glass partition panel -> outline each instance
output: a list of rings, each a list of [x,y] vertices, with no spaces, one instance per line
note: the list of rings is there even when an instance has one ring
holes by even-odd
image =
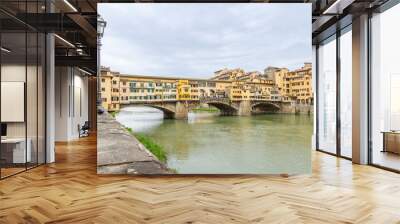
[[[332,36],[327,42],[320,45],[318,49],[318,109],[318,149],[324,151],[332,153],[336,153],[336,83],[336,43],[335,36]]]
[[[30,158],[27,164],[28,168],[33,167],[37,165],[38,151],[38,143],[37,139],[38,125],[37,101],[38,95],[37,81],[38,77],[38,69],[37,65],[38,61],[38,51],[37,47],[38,43],[38,36],[36,32],[27,32],[27,74],[26,87],[27,91],[26,96],[26,100],[27,108],[26,106],[27,114],[27,148],[31,153],[29,154]]]
[[[350,158],[352,157],[352,34],[351,29],[349,31],[341,35],[340,40],[340,122],[341,132],[340,130],[341,155]]]
[[[26,32],[19,32],[7,33],[3,32],[1,35],[1,97],[1,135],[1,172],[2,178],[25,170],[26,168],[26,162],[30,162],[31,154],[26,139],[26,104],[25,100],[26,94],[26,76],[27,72],[26,59],[27,54],[26,41]]]
[[[45,163],[45,106],[45,86],[46,88],[45,81],[45,59],[46,55],[45,50],[45,35],[39,32],[38,37],[38,72],[37,81],[38,97],[37,99],[38,103],[37,107],[38,121],[38,137],[37,135],[38,143],[38,155],[37,159],[39,164]]]
[[[46,40],[44,34],[32,27],[27,25],[11,16],[0,11],[0,37],[1,55],[0,60],[1,102],[0,109],[1,133],[0,156],[0,178],[4,178],[41,164],[45,163],[45,61],[46,55],[45,48]],[[34,1],[1,1],[0,6],[7,11],[12,12],[21,16],[25,13],[41,13],[45,12],[45,0],[36,0]]]
[[[371,89],[371,123],[372,156],[372,163],[381,166],[397,170],[400,170],[400,102],[399,98],[400,94],[400,65],[399,61],[400,43],[400,34],[398,31],[398,21],[400,21],[400,5],[397,5],[384,12],[373,16],[371,20],[372,26],[372,66]]]

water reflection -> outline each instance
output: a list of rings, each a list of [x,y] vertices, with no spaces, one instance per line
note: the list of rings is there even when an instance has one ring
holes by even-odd
[[[163,113],[159,110],[154,108],[148,107],[135,107],[127,107],[122,109],[120,113],[116,117],[118,121],[128,127],[132,128],[136,132],[145,132],[155,128],[159,126],[163,123]]]
[[[188,115],[188,122],[189,124],[200,123],[211,123],[215,122],[214,118],[217,116],[219,116],[219,113],[206,113],[208,112],[202,113],[196,113],[190,112]]]

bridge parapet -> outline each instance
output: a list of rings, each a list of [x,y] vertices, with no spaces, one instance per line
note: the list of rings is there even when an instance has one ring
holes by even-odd
[[[200,98],[200,103],[216,102],[224,103],[228,104],[232,101],[227,97],[202,97],[204,98]]]
[[[175,103],[179,100],[173,100],[157,99],[154,99],[150,100],[139,100],[131,101],[127,104],[145,104],[162,103]]]

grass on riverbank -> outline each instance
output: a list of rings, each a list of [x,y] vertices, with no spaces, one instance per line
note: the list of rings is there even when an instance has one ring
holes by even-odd
[[[110,115],[114,118],[116,118],[116,115],[119,113],[117,111],[114,111],[110,112]]]
[[[201,107],[199,108],[195,108],[191,110],[194,112],[205,112],[216,113],[220,111],[216,108],[210,107],[209,108],[205,107]]]
[[[125,127],[128,132],[137,138],[139,142],[140,142],[155,156],[162,162],[165,163],[167,160],[167,154],[164,150],[162,146],[158,144],[152,139],[148,136],[144,134],[137,133],[133,133],[133,132],[132,128],[126,127]]]
[[[160,160],[160,161],[165,163],[167,160],[167,155],[163,148],[163,147],[158,144],[152,139],[148,136],[144,134],[141,134],[137,133],[135,134],[134,134],[136,138]]]

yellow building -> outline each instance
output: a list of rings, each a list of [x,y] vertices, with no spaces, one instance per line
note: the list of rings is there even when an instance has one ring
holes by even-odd
[[[272,87],[272,85],[271,84],[263,83],[246,83],[246,85],[245,89],[249,90],[248,91],[248,99],[251,100],[266,100],[269,98],[270,94],[270,90]]]
[[[101,72],[100,83],[101,93],[102,107],[108,111],[115,111],[119,110],[120,106],[119,95],[119,73],[115,72],[113,72],[108,68],[102,68]]]
[[[261,81],[261,73],[257,71],[251,71],[253,72],[248,72],[236,77],[237,80],[249,82],[257,82]]]
[[[147,76],[127,75],[119,74],[120,79],[119,86],[120,100],[121,104],[135,102],[139,101],[162,100],[176,100],[176,79],[165,78],[163,77]]]
[[[145,79],[139,79],[131,77],[127,77],[129,81],[130,95],[130,101],[146,101],[155,99],[159,98],[160,100],[162,95],[162,89],[160,94],[159,92],[159,88],[156,88],[156,84],[153,80]],[[158,90],[157,92],[155,91]]]
[[[115,111],[120,109],[120,105],[140,102],[157,101],[194,101],[207,98],[225,98],[232,101],[249,100],[265,100],[294,102],[305,104],[313,104],[311,68],[311,64],[307,63],[302,68],[292,71],[285,68],[268,67],[265,71],[264,75],[258,72],[253,72],[245,73],[242,69],[222,70],[218,72],[218,79],[213,80],[189,79],[185,79],[155,76],[127,75],[121,74],[117,72],[113,72],[108,68],[103,68],[101,72],[101,84],[102,106],[109,111]]]
[[[190,85],[188,80],[178,80],[177,83],[177,100],[191,100],[191,85]]]
[[[216,81],[200,80],[198,82],[197,80],[199,92],[199,99],[212,98],[216,98]]]
[[[161,86],[162,92],[161,96],[162,95],[160,99],[165,100],[177,100],[177,88],[176,81],[174,80],[170,80],[166,81],[166,80],[159,83],[163,86]]]
[[[287,76],[287,80],[286,82],[288,86],[289,84],[289,95],[295,99],[297,103],[304,104],[313,104],[313,100],[312,77],[312,70],[311,63],[305,63],[305,65],[301,68],[288,73]]]
[[[279,92],[283,95],[289,94],[290,92],[290,87],[287,82],[287,76],[289,72],[290,71],[286,68],[277,68],[273,73],[273,80]]]
[[[280,68],[270,67],[265,70],[266,76],[271,77],[273,80],[281,96],[283,101],[294,101],[301,104],[313,104],[312,76],[312,70],[311,63],[305,63],[302,68],[291,71],[285,68]]]
[[[218,80],[220,81],[216,81],[215,86],[215,94],[217,98],[219,98],[228,97],[229,93],[229,91],[228,89],[232,86],[232,82],[230,81],[222,81]]]
[[[124,77],[120,77],[119,85],[120,101],[121,104],[129,104],[130,100],[129,98],[130,96],[129,79]]]
[[[193,80],[189,81],[190,89],[190,96],[191,100],[199,100],[199,85],[198,81],[191,81]]]
[[[112,92],[111,90],[111,96],[112,110],[119,110],[120,106],[120,78],[118,72],[115,76],[114,74],[111,81]]]
[[[225,68],[214,72],[214,77],[210,78],[213,80],[219,80],[232,81],[238,79],[238,78],[243,76],[246,75],[246,74],[244,70],[239,68],[235,69],[229,69]]]
[[[244,81],[233,81],[231,85],[227,87],[228,91],[227,91],[229,99],[229,100],[233,101],[237,101],[244,100],[248,99],[250,90],[246,86]]]

